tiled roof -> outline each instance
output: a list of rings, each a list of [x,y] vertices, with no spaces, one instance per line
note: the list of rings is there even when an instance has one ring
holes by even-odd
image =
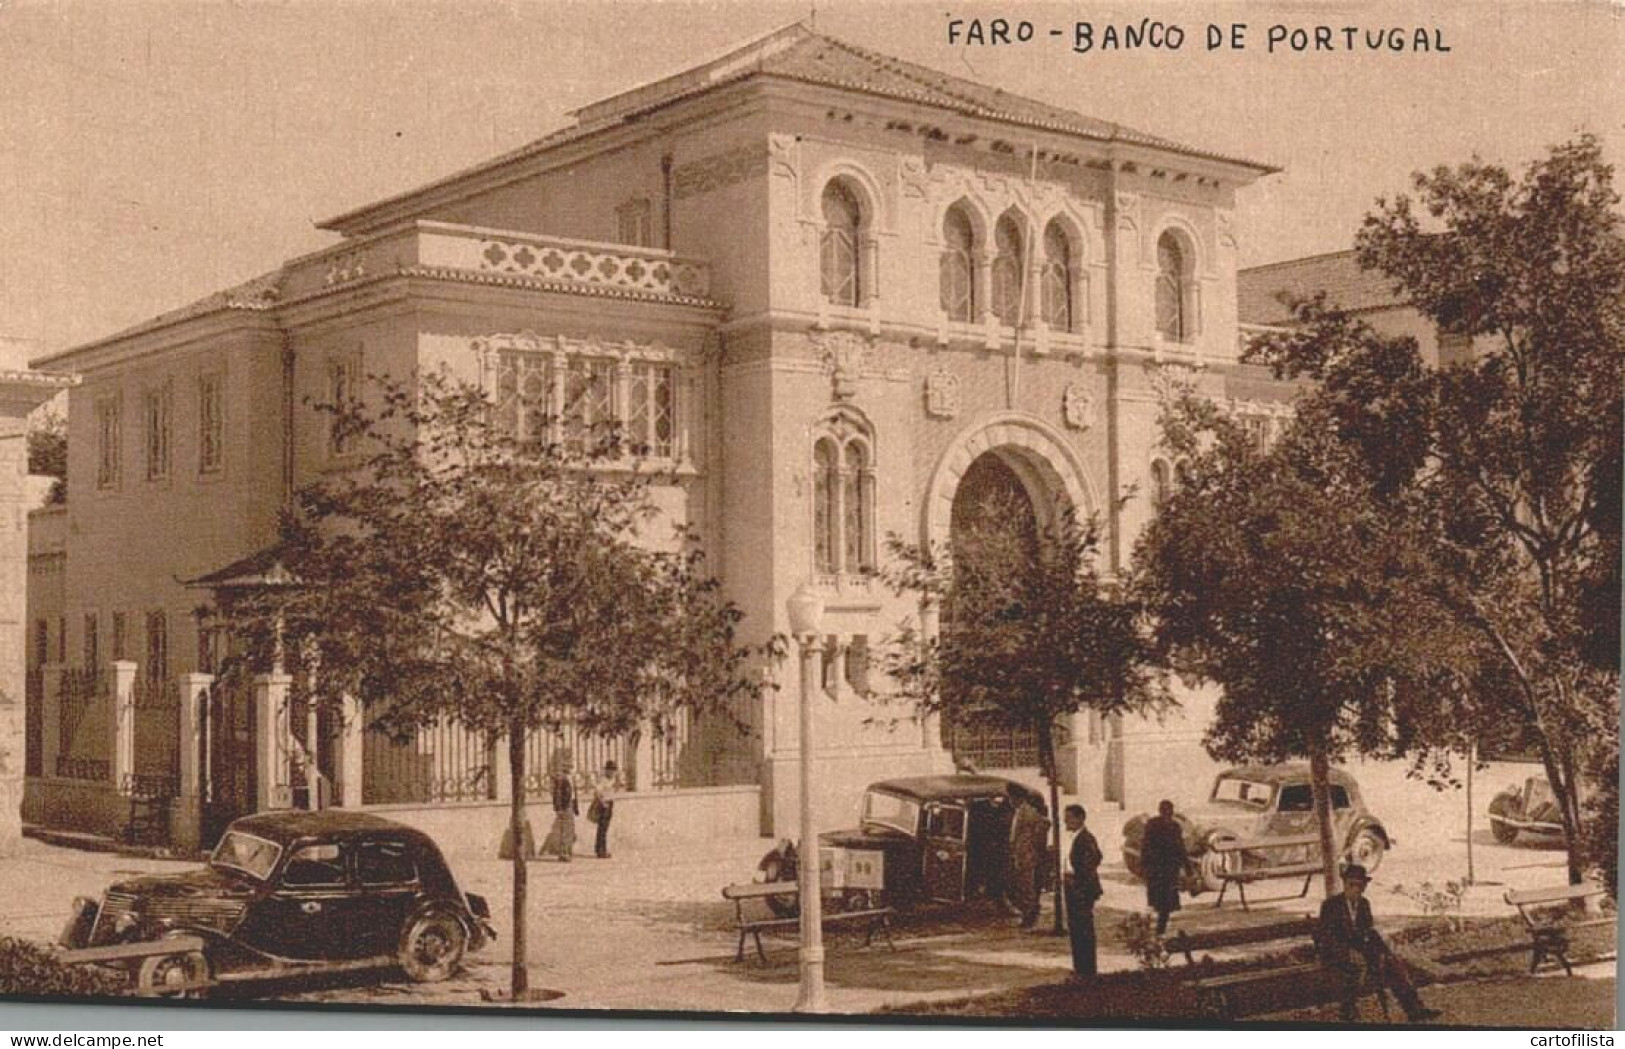
[[[543,152],[614,125],[633,116],[729,84],[760,76],[837,88],[934,106],[976,117],[1105,141],[1126,143],[1246,167],[1262,173],[1280,170],[1268,164],[1197,148],[998,89],[823,35],[798,22],[761,37],[720,57],[574,110],[578,123],[458,173],[323,222],[322,228],[343,229],[384,205],[408,200],[427,190],[451,184],[477,173]]]
[[[1247,324],[1278,324],[1290,321],[1290,312],[1279,299],[1283,295],[1306,298],[1325,290],[1331,305],[1346,310],[1357,311],[1405,305],[1388,277],[1358,267],[1352,250],[1242,269],[1238,273],[1238,315],[1241,322]]]

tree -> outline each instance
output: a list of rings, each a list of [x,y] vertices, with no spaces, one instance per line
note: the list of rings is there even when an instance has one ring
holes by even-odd
[[[1165,681],[1154,665],[1138,605],[1099,573],[1100,528],[1097,520],[1080,521],[1070,509],[1058,509],[1052,527],[1023,529],[1010,523],[1032,519],[1032,509],[993,498],[969,516],[949,547],[910,545],[893,536],[887,544],[894,561],[884,575],[896,592],[917,594],[923,606],[941,608],[943,624],[936,636],[926,636],[910,621],[883,648],[882,662],[895,689],[889,697],[954,723],[979,722],[1031,731],[1037,740],[1041,771],[1050,786],[1052,834],[1057,846],[1057,881],[1060,885],[1060,826],[1057,736],[1059,719],[1087,708],[1105,716],[1158,711],[1172,703]],[[1062,929],[1060,907],[1056,907],[1056,930]]]
[[[28,434],[28,472],[32,475],[50,476],[55,479],[48,496],[48,503],[59,504],[66,501],[67,461],[67,430],[65,417],[47,406],[31,418]]]
[[[613,430],[587,432],[566,418],[521,435],[505,427],[482,389],[431,373],[411,389],[381,381],[380,406],[374,411],[359,401],[329,406],[337,439],[368,450],[362,465],[303,488],[283,522],[280,553],[296,587],[245,594],[222,612],[262,660],[295,645],[306,651],[322,697],[359,697],[371,727],[400,735],[447,718],[508,749],[514,912],[512,993],[517,1001],[527,993],[525,804],[528,735],[566,727],[607,736],[629,733],[651,718],[659,731],[679,709],[722,712],[758,687],[748,668],[753,653],[735,640],[740,614],[707,575],[694,537],[679,532],[669,550],[649,545],[659,525],[648,493],[652,479]]]
[[[1312,396],[1300,402],[1297,417],[1272,448],[1261,449],[1215,406],[1187,392],[1164,415],[1165,441],[1185,463],[1182,485],[1167,497],[1136,548],[1136,590],[1153,615],[1160,656],[1184,677],[1216,683],[1224,689],[1204,742],[1214,758],[1233,762],[1308,759],[1327,894],[1337,891],[1341,844],[1332,838],[1329,767],[1351,754],[1390,756],[1405,753],[1409,710],[1431,703],[1435,687],[1463,658],[1458,634],[1417,584],[1427,573],[1423,536],[1397,494],[1336,436],[1332,403]],[[1410,424],[1399,415],[1388,422],[1397,429]]]
[[[1477,161],[1414,176],[1418,205],[1406,196],[1380,202],[1356,239],[1359,263],[1392,279],[1397,292],[1445,332],[1473,339],[1472,359],[1448,368],[1420,372],[1414,362],[1400,364],[1418,379],[1393,390],[1383,385],[1394,348],[1346,335],[1348,322],[1313,304],[1300,304],[1301,332],[1264,342],[1258,355],[1285,376],[1312,379],[1332,400],[1337,435],[1373,463],[1384,462],[1390,486],[1409,490],[1408,500],[1431,526],[1434,597],[1477,637],[1480,662],[1513,687],[1491,689],[1486,697],[1503,718],[1530,731],[1555,794],[1569,848],[1571,881],[1582,877],[1580,778],[1586,763],[1617,748],[1619,457],[1625,354],[1625,249],[1611,173],[1592,137],[1553,148],[1516,179],[1504,169]],[[1386,425],[1397,411],[1427,424],[1403,433]]]

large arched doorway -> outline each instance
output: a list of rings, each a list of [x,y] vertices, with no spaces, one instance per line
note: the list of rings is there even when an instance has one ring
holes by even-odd
[[[954,493],[950,518],[950,542],[956,573],[967,573],[1009,571],[1015,563],[1035,557],[1042,534],[1042,524],[1052,512],[1053,497],[1046,498],[1041,481],[1013,449],[983,451],[965,470]],[[1039,765],[1037,735],[1030,727],[1010,726],[993,717],[947,716],[942,721],[942,742],[958,766],[971,766],[979,770],[1027,768]],[[945,635],[955,629],[956,619],[974,613],[949,601],[942,610],[941,629]],[[943,688],[953,689],[953,681],[944,681]]]

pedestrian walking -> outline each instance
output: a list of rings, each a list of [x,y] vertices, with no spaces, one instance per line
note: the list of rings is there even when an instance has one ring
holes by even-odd
[[[617,763],[611,760],[605,762],[601,770],[592,780],[592,796],[588,811],[588,819],[596,825],[595,838],[595,856],[600,859],[611,858],[608,845],[609,828],[613,817],[615,797],[621,786]]]
[[[1351,864],[1343,870],[1344,893],[1326,898],[1321,907],[1316,942],[1322,966],[1343,976],[1344,986],[1340,1017],[1346,1021],[1355,1019],[1358,993],[1364,984],[1376,984],[1391,990],[1411,1023],[1437,1018],[1440,1012],[1425,1005],[1416,991],[1405,966],[1392,952],[1376,931],[1370,903],[1364,894],[1369,882],[1369,876],[1364,866]]]
[[[1103,857],[1097,842],[1086,826],[1086,811],[1082,805],[1071,804],[1064,811],[1065,824],[1073,836],[1069,850],[1065,889],[1065,897],[1075,976],[1094,976],[1097,972],[1096,941],[1093,908],[1104,892],[1097,872]]]
[[[554,821],[541,851],[545,855],[556,855],[563,862],[572,862],[575,837],[575,817],[579,811],[576,788],[572,776],[573,764],[567,757],[556,762],[551,781],[551,798],[554,814]]]
[[[1156,932],[1159,937],[1165,934],[1171,913],[1181,909],[1180,887],[1187,859],[1182,825],[1174,818],[1174,804],[1166,799],[1160,802],[1158,814],[1147,822],[1143,833],[1141,861],[1147,888],[1147,904],[1156,915]]]
[[[1046,807],[1040,798],[1028,795],[1017,805],[1011,821],[1009,854],[1010,860],[1010,898],[1020,914],[1022,928],[1033,928],[1038,918],[1048,822]]]

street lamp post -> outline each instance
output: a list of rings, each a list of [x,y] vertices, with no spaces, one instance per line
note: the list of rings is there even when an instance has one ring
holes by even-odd
[[[824,952],[821,921],[821,887],[818,840],[813,818],[811,764],[814,751],[813,728],[813,666],[823,607],[823,600],[809,584],[803,583],[787,601],[790,627],[798,642],[800,659],[800,819],[799,880],[801,945],[800,952],[801,981],[795,1011],[815,1013],[827,1011],[824,983]]]

